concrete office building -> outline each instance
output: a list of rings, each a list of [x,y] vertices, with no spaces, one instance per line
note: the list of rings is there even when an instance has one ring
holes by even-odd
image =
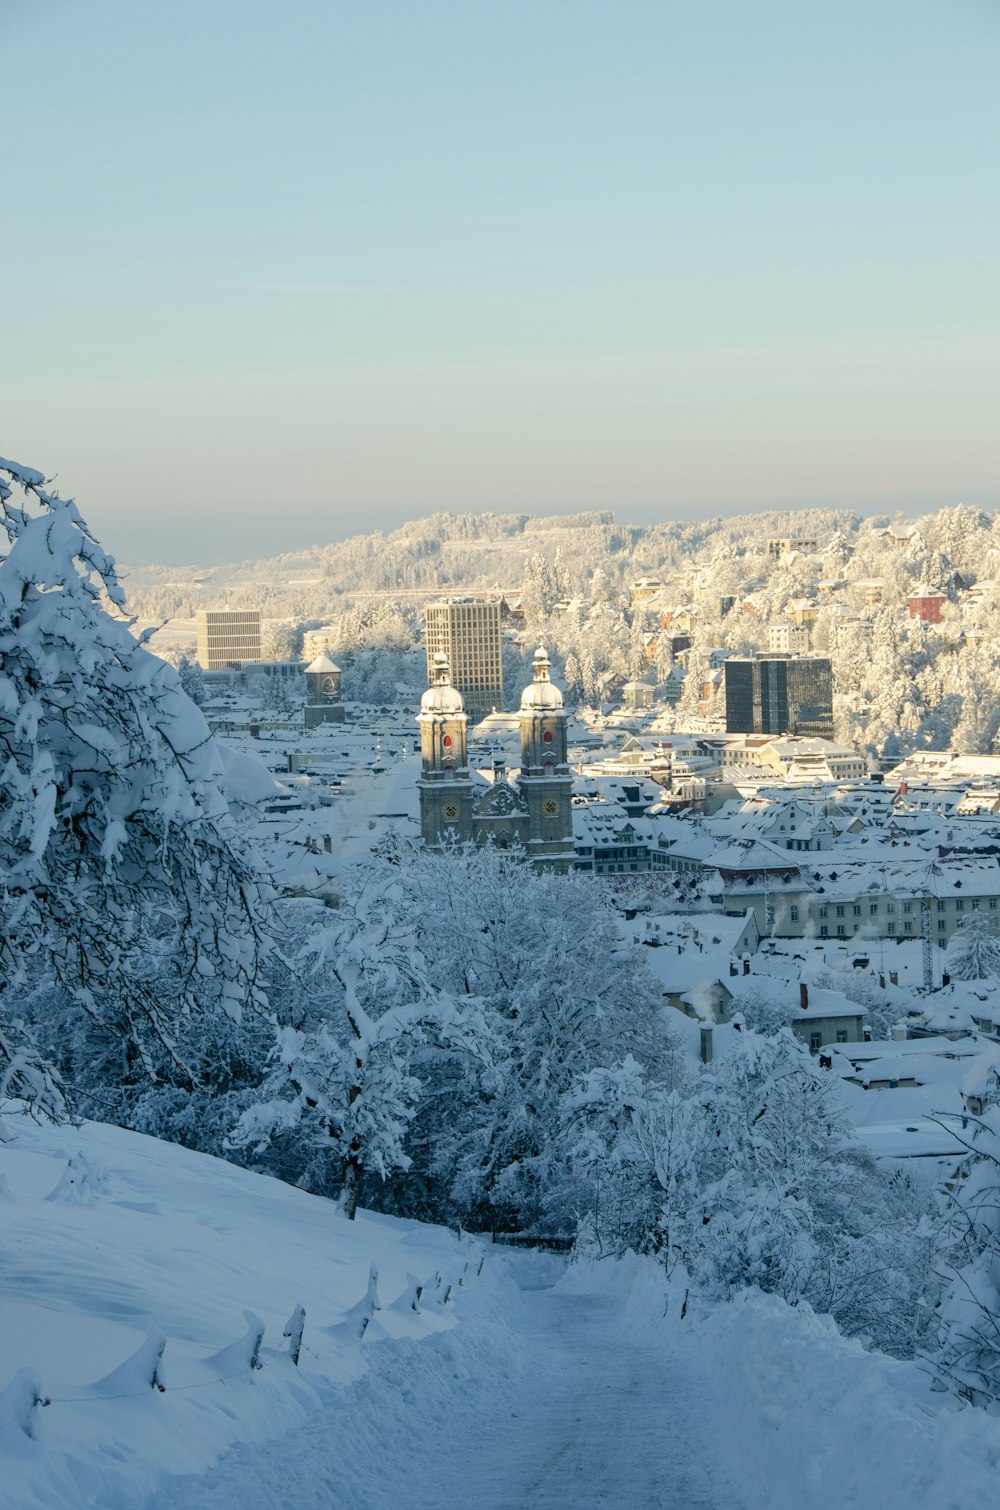
[[[443,655],[450,669],[451,685],[460,693],[465,711],[472,723],[476,723],[494,711],[503,708],[502,660],[499,601],[462,599],[439,602],[427,606],[425,615],[428,679],[432,682],[437,658]]]
[[[826,657],[773,655],[748,658],[729,657],[724,663],[726,732],[778,735],[785,734],[831,739],[833,735],[831,662]]]
[[[196,614],[197,660],[204,670],[215,670],[237,668],[245,662],[259,662],[261,658],[261,616],[259,610],[229,610],[200,611]]]

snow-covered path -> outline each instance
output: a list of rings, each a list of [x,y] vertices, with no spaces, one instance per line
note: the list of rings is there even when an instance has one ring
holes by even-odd
[[[371,1375],[338,1399],[329,1416],[267,1447],[237,1449],[208,1478],[175,1482],[161,1501],[173,1510],[263,1510],[288,1504],[302,1510],[544,1510],[613,1506],[633,1510],[739,1510],[742,1501],[717,1460],[698,1409],[709,1381],[669,1352],[661,1326],[643,1333],[624,1319],[621,1292],[582,1288],[516,1289],[508,1283],[504,1296],[505,1324],[480,1325],[472,1317],[450,1333],[373,1359]],[[529,1284],[539,1269],[524,1259],[507,1266]]]
[[[414,1510],[432,1510],[445,1505],[475,1506],[479,1510],[554,1510],[558,1507],[649,1507],[658,1510],[728,1510],[740,1502],[717,1468],[698,1416],[698,1400],[704,1384],[666,1352],[659,1331],[641,1341],[623,1333],[618,1308],[608,1294],[540,1292],[525,1296],[522,1314],[529,1350],[529,1376],[509,1401],[509,1409],[477,1423],[477,1430],[453,1442],[447,1463],[422,1464],[414,1479]]]

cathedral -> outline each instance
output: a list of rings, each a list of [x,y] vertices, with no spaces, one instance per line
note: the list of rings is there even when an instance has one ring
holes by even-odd
[[[467,719],[461,695],[452,684],[446,655],[434,656],[431,687],[423,694],[418,720],[421,736],[422,772],[418,782],[422,841],[433,848],[447,841],[493,843],[501,849],[519,845],[539,867],[565,873],[573,866],[572,778],[567,761],[567,718],[560,690],[551,681],[548,654],[540,647],[533,659],[534,680],[524,689],[519,709],[521,764],[515,780],[509,779],[503,766],[495,763],[492,783],[470,773],[467,757]]]

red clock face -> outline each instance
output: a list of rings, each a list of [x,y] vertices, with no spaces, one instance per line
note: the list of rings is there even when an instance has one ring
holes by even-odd
[[[446,734],[443,737],[443,746],[446,748],[450,748],[452,744],[452,736]]]
[[[543,739],[545,743],[551,743],[553,739],[553,734],[551,730],[546,730],[543,735]]]

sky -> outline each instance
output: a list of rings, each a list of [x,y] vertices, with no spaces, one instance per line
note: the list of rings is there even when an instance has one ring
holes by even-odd
[[[55,476],[113,554],[136,563],[238,560],[384,528],[439,510],[554,513],[607,508],[635,523],[797,504],[911,512],[961,501],[1000,508],[1000,0],[194,0],[0,0],[5,106],[0,148],[0,452]]]

